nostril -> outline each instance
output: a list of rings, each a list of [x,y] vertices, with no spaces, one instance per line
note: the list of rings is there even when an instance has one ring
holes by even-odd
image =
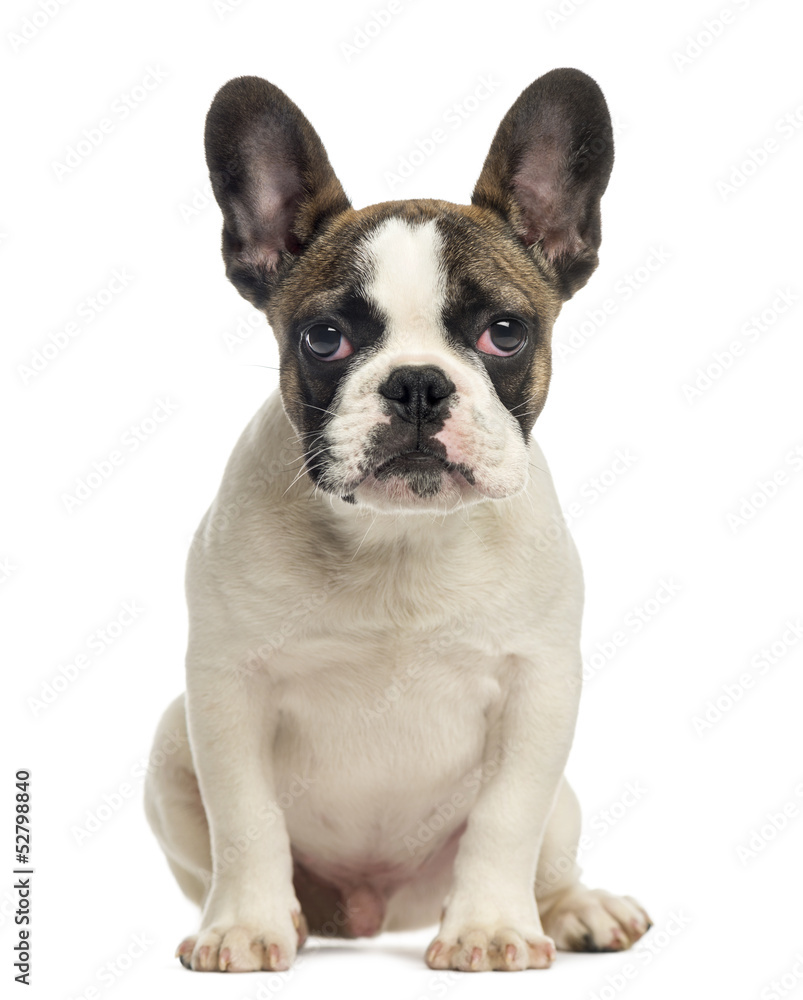
[[[409,397],[410,391],[409,386],[401,376],[400,370],[395,370],[379,387],[378,391],[383,396],[388,399],[396,401],[404,401],[405,397]]]
[[[407,404],[410,399],[411,393],[410,386],[398,380],[395,380],[380,387],[380,393],[387,398],[396,401]]]
[[[436,403],[441,401],[451,395],[455,389],[454,384],[440,372],[437,369],[439,377],[429,382],[426,388],[427,400],[431,403]]]
[[[426,398],[432,402],[438,402],[446,398],[454,392],[455,386],[442,370],[435,366],[428,366],[420,369],[419,375]]]

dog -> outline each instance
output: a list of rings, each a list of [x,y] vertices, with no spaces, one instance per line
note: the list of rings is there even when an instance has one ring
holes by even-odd
[[[154,742],[181,744],[146,780],[146,814],[181,890],[202,907],[201,929],[178,945],[181,964],[197,971],[287,970],[308,934],[355,938],[440,924],[424,958],[430,968],[472,971],[546,968],[559,950],[625,950],[648,930],[650,918],[634,899],[584,887],[576,860],[581,813],[563,772],[574,734],[581,678],[582,574],[543,455],[530,433],[548,395],[551,329],[563,303],[584,285],[598,263],[600,204],[613,164],[613,135],[605,99],[595,81],[576,69],[547,72],[522,92],[499,125],[468,206],[437,200],[399,200],[354,210],[312,125],[280,89],[255,76],[232,79],[217,93],[206,119],[205,148],[214,193],[223,215],[222,252],[228,277],[246,299],[265,314],[280,346],[279,387],[252,419],[231,454],[218,494],[195,535],[187,565],[189,624],[185,693],[166,709]]]

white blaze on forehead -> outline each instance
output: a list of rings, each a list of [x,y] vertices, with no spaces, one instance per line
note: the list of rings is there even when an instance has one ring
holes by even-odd
[[[442,241],[434,220],[414,225],[400,218],[391,218],[383,223],[367,240],[362,249],[371,266],[371,275],[365,285],[364,292],[389,320],[385,347],[394,352],[414,355],[420,352],[442,351],[447,346],[443,335],[442,310],[445,302],[446,284],[442,256]]]
[[[483,362],[477,354],[451,344],[442,318],[448,286],[443,238],[434,220],[416,224],[397,217],[385,220],[356,247],[356,257],[364,269],[360,292],[384,317],[385,333],[376,350],[366,351],[363,362],[355,364],[342,378],[332,407],[335,414],[326,431],[330,462],[327,472],[335,493],[354,493],[360,501],[379,510],[421,508],[422,499],[399,494],[399,478],[394,476],[364,487],[366,471],[376,468],[376,427],[393,423],[381,389],[390,372],[403,365],[436,365],[456,387],[446,417],[435,438],[446,447],[447,460],[471,469],[474,485],[466,495],[474,498],[512,496],[526,485],[528,471],[528,452],[517,421],[500,402]],[[454,495],[447,490],[437,500],[453,507]]]

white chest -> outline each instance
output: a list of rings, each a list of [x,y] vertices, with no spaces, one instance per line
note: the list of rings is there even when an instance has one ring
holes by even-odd
[[[488,734],[501,707],[505,661],[473,651],[462,636],[444,634],[429,645],[408,637],[392,643],[327,650],[332,660],[321,670],[298,673],[280,688],[280,725],[273,751],[279,787],[285,795],[285,818],[293,847],[316,862],[319,874],[347,874],[350,867],[400,873],[419,864],[422,855],[435,849],[463,822],[476,796]],[[421,825],[427,830],[435,824],[423,847]]]

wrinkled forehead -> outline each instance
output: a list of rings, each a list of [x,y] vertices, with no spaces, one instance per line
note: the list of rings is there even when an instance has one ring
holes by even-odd
[[[512,239],[503,222],[485,210],[434,202],[404,202],[344,213],[303,257],[283,285],[269,316],[276,329],[365,309],[381,322],[386,334],[426,348],[451,315],[512,313],[536,318],[548,330],[561,307],[546,266],[542,265]]]

